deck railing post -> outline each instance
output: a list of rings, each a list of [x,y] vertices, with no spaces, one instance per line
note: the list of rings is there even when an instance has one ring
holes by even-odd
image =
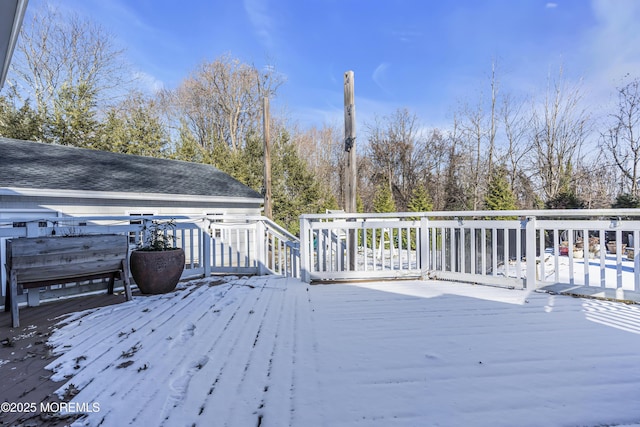
[[[526,273],[525,286],[528,290],[532,290],[536,289],[537,283],[536,275],[537,269],[537,264],[536,247],[537,243],[536,236],[536,216],[528,216],[525,220],[525,247]]]
[[[253,238],[255,243],[254,247],[256,251],[256,257],[258,265],[258,274],[263,275],[267,274],[267,271],[266,264],[267,266],[266,255],[267,252],[265,247],[268,243],[270,237],[267,233],[267,229],[263,220],[256,222],[256,225],[253,230],[254,234]]]
[[[429,244],[430,237],[429,236],[429,222],[428,217],[422,216],[420,219],[420,240],[419,253],[421,276],[423,280],[426,279],[429,268],[429,261],[430,257]]]
[[[202,247],[200,251],[202,256],[202,264],[204,271],[204,277],[210,276],[212,272],[211,249],[211,236],[208,229],[202,227],[201,231]]]
[[[310,283],[310,256],[309,249],[311,244],[310,239],[310,221],[301,216],[300,219],[300,249],[299,247],[300,259],[301,279],[303,282]]]

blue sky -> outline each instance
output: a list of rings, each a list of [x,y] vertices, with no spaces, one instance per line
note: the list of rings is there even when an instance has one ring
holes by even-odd
[[[287,79],[273,105],[302,126],[342,125],[343,112],[343,72],[354,70],[358,125],[405,107],[417,114],[424,127],[446,127],[463,102],[477,103],[481,93],[488,94],[492,60],[497,61],[500,91],[518,96],[529,96],[543,93],[549,75],[556,76],[560,65],[571,82],[581,81],[586,100],[592,105],[601,107],[611,101],[614,89],[622,84],[624,75],[640,76],[640,1],[632,0],[457,0],[441,1],[419,0],[244,0],[60,0],[53,2],[64,12],[74,12],[97,21],[114,35],[148,88],[159,87],[174,88],[202,61],[211,60],[226,53],[260,67],[271,65]],[[30,0],[29,9],[36,9],[43,0]]]

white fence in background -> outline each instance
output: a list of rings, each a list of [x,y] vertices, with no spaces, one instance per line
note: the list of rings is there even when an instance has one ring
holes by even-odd
[[[361,279],[434,278],[532,289],[552,284],[561,284],[640,291],[640,209],[610,209],[606,210],[566,210],[443,212],[374,214],[345,214],[305,215],[301,216],[300,259],[303,281],[329,281]]]
[[[6,280],[5,264],[6,239],[10,238],[58,235],[121,234],[128,235],[133,250],[141,240],[143,234],[153,222],[174,222],[176,226],[166,232],[174,241],[176,246],[182,248],[185,252],[186,263],[182,278],[187,278],[213,274],[275,274],[299,277],[298,239],[267,218],[259,216],[227,215],[212,215],[210,216],[174,216],[66,217],[45,218],[39,219],[3,218],[0,222],[0,247],[2,271],[2,296],[4,296],[4,284]],[[73,285],[65,285],[56,290],[55,295],[65,294],[64,289],[68,287],[68,294],[77,293]],[[91,287],[83,286],[83,289],[91,290]]]

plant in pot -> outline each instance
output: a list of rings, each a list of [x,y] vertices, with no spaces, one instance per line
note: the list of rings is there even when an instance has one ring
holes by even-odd
[[[175,239],[174,234],[168,232],[175,229],[175,221],[165,222],[154,221],[149,225],[145,224],[143,228],[143,237],[142,242],[136,249],[131,252],[130,261],[130,269],[134,280],[141,292],[145,294],[158,294],[170,292],[174,290],[182,274],[185,264],[185,255],[183,249],[175,247]]]

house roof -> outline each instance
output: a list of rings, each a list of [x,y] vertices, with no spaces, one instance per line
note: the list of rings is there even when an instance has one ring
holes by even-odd
[[[21,27],[28,0],[4,0],[0,2],[0,89],[2,88],[7,74],[11,59]]]
[[[4,138],[0,138],[0,191],[31,195],[44,195],[69,194],[82,192],[85,197],[99,197],[106,195],[112,197],[126,193],[128,197],[161,199],[170,194],[172,200],[183,198],[198,199],[238,198],[255,203],[263,200],[262,195],[227,174],[210,165],[173,160],[132,155]]]

